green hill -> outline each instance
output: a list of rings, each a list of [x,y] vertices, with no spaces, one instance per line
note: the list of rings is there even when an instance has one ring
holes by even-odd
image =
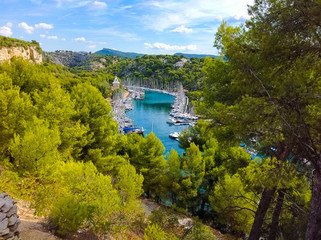
[[[32,46],[36,48],[37,52],[42,53],[42,49],[41,49],[39,44],[37,41],[33,40],[30,42],[18,39],[2,36],[0,36],[0,48],[5,47],[22,47],[26,49],[29,47],[33,47]]]
[[[220,56],[215,55],[211,55],[207,54],[209,55],[203,54],[192,54],[180,53],[176,53],[173,55],[177,55],[181,56],[182,55],[188,58],[203,58],[208,57],[217,58]]]
[[[145,55],[143,54],[142,54],[131,52],[123,52],[111,49],[105,48],[104,48],[101,50],[94,53],[100,55],[105,55],[120,56],[124,58],[131,58],[135,59],[137,56],[141,57]]]
[[[116,50],[105,48],[103,48],[103,49],[96,52],[95,53],[95,54],[102,55],[106,55],[119,56],[125,58],[131,58],[135,59],[137,56],[141,57],[145,55],[145,54],[138,53],[132,52],[124,52]],[[188,58],[202,58],[209,57],[218,58],[218,56],[217,55],[201,54],[194,54],[180,53],[176,53],[172,55],[176,55],[180,56],[182,55]]]

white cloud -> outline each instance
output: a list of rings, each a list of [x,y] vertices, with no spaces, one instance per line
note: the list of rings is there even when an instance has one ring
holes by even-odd
[[[66,41],[66,38],[61,38],[61,40]]]
[[[96,49],[96,45],[89,45],[88,48],[92,50]]]
[[[58,36],[50,36],[46,37],[49,39],[53,39],[57,40],[58,38]]]
[[[86,39],[83,37],[79,37],[72,40],[75,40],[73,41],[86,42]]]
[[[91,4],[91,8],[94,9],[103,9],[107,8],[107,4],[104,2],[95,1]]]
[[[54,28],[53,24],[41,23],[37,24],[35,24],[35,28],[42,29],[53,29]]]
[[[26,33],[30,34],[33,33],[34,29],[34,27],[30,26],[25,22],[22,22],[18,24],[19,29],[20,28],[23,28],[24,29]]]
[[[172,30],[171,31],[171,32],[184,33],[190,33],[194,30],[184,27],[186,26],[182,25],[181,26],[176,28]]]
[[[148,43],[144,43],[144,44],[147,48],[154,49],[158,49],[170,51],[184,50],[188,50],[193,51],[197,50],[197,49],[196,45],[178,46],[180,45],[170,45],[163,43],[157,42],[153,44]]]
[[[131,5],[126,5],[119,8],[123,10],[126,9],[130,9],[134,7]]]
[[[44,34],[40,34],[40,37],[49,39],[53,39],[57,40],[58,38],[58,36],[47,36]]]
[[[187,0],[183,1],[171,0],[158,0],[154,1],[149,1],[144,4],[147,9],[146,9],[149,13],[141,17],[143,22],[147,27],[154,30],[161,31],[179,25],[196,25],[204,23],[212,23],[215,21],[221,21],[221,19],[237,18],[240,19],[248,18],[247,5],[253,4],[254,0],[224,0],[226,1],[218,0]]]
[[[5,37],[10,37],[13,33],[11,29],[12,25],[12,23],[8,22],[5,26],[1,26],[0,29],[0,35],[7,36]]]

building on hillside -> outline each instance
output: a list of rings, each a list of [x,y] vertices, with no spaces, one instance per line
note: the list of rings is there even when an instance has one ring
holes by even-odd
[[[113,85],[112,89],[115,90],[119,88],[120,88],[120,83],[117,77],[118,76],[116,76],[113,82]]]

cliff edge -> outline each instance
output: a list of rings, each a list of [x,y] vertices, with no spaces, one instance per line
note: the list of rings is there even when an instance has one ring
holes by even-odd
[[[42,51],[39,45],[39,43],[33,40],[30,42],[24,41],[17,39],[1,36],[0,37],[0,62],[9,61],[14,57],[21,57],[26,60],[39,64],[43,62],[43,56]]]

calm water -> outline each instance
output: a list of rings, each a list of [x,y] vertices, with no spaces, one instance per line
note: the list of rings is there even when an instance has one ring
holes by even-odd
[[[169,117],[170,107],[173,102],[175,98],[169,95],[157,92],[151,91],[146,91],[144,100],[134,100],[133,105],[133,110],[128,112],[127,112],[126,116],[134,120],[134,125],[138,127],[143,127],[145,131],[145,135],[149,134],[153,130],[155,134],[162,142],[167,152],[171,151],[172,148],[176,150],[179,154],[185,151],[179,147],[179,142],[168,137],[171,132],[180,132],[189,126],[180,126],[168,125],[166,122]]]

